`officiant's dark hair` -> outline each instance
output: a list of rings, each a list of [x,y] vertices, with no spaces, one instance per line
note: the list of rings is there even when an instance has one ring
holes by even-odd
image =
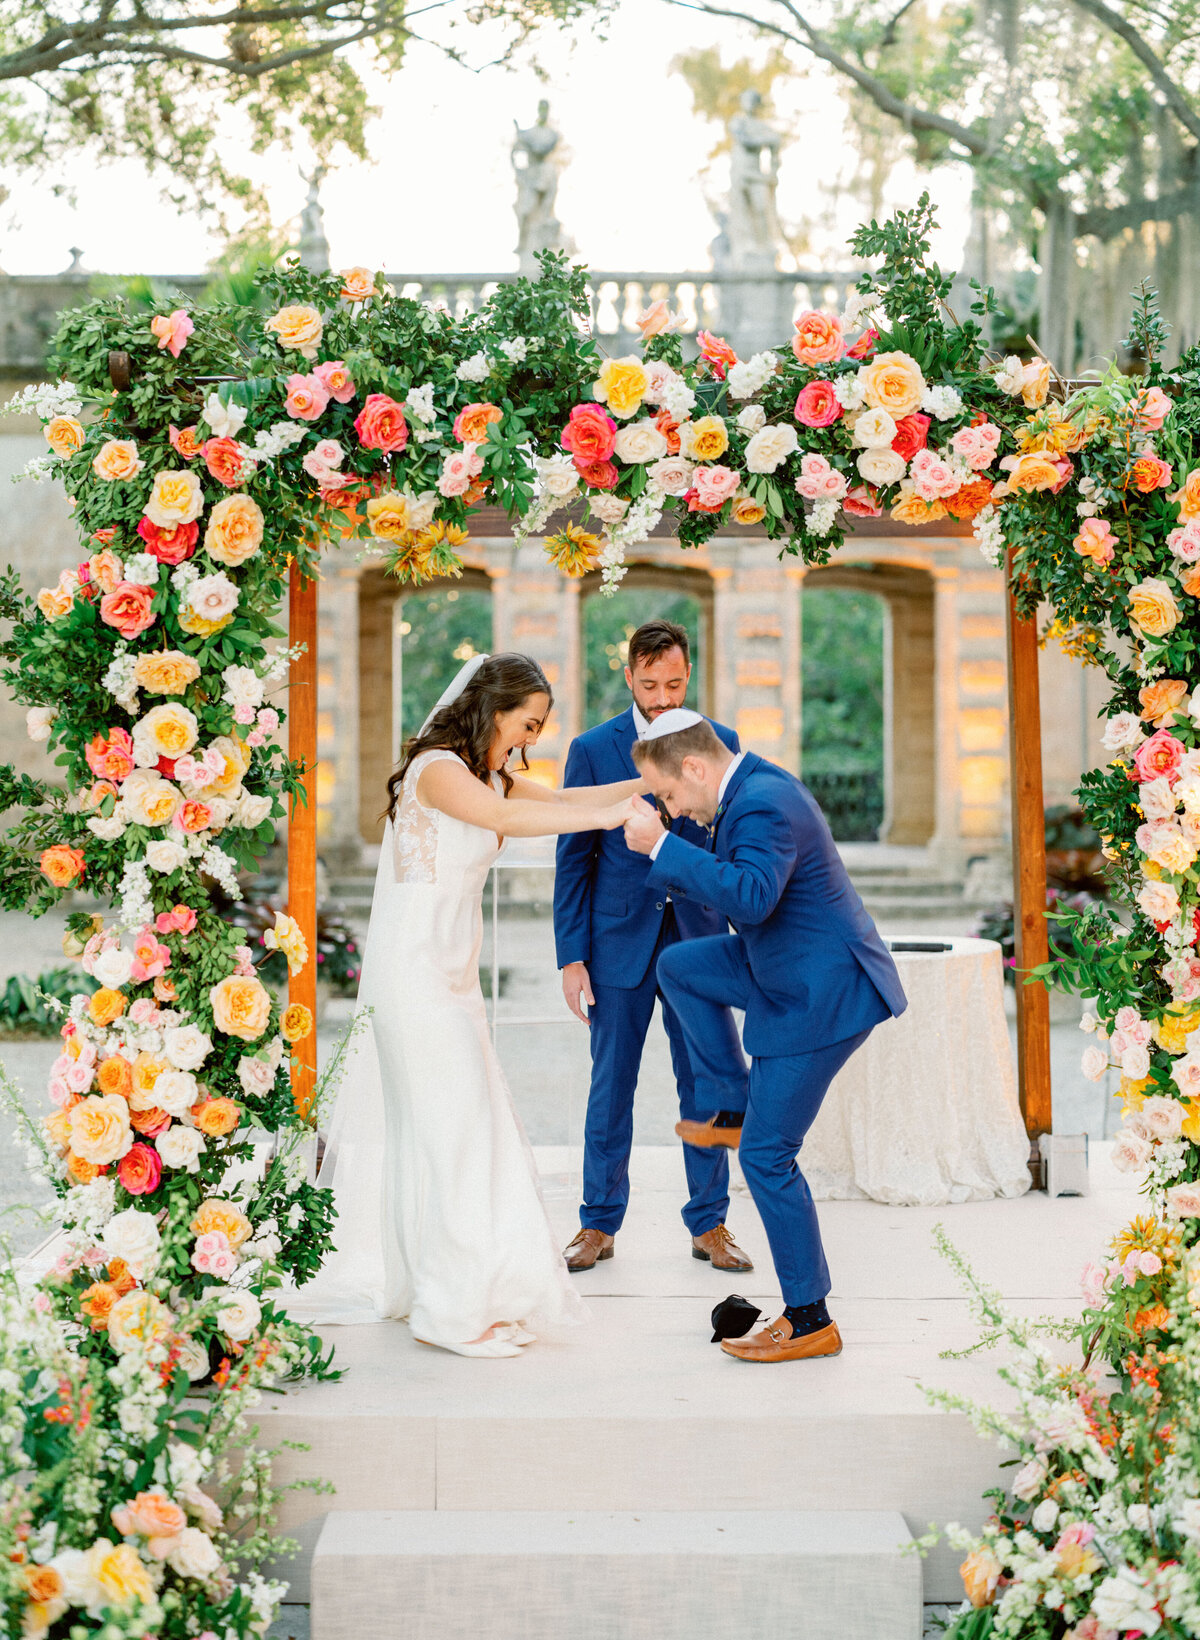
[[[654,619],[643,624],[635,630],[628,640],[627,663],[631,670],[635,669],[638,660],[653,660],[675,647],[680,648],[685,664],[690,662],[690,648],[688,634],[683,626],[665,619]]]
[[[485,784],[491,780],[488,756],[495,732],[496,715],[517,709],[532,695],[543,692],[548,698],[547,716],[554,697],[541,666],[529,656],[518,653],[503,653],[491,656],[476,671],[458,697],[438,711],[426,729],[403,744],[400,764],[387,783],[388,797],[387,816],[394,819],[405,774],[416,757],[425,750],[446,748],[460,756],[474,775]],[[505,769],[499,770],[506,796],[514,783]],[[522,747],[522,767],[528,767]]]

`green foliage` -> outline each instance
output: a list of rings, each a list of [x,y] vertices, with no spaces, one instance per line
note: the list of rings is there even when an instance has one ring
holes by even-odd
[[[445,687],[451,664],[465,662],[472,654],[489,652],[492,647],[492,593],[474,586],[446,587],[435,583],[429,590],[404,596],[401,608],[401,692],[402,740],[416,734]]]
[[[11,976],[0,991],[0,1037],[11,1039],[29,1037],[52,1038],[57,1036],[71,997],[81,992],[87,994],[96,988],[96,982],[73,968],[56,967],[33,977],[23,974]]]
[[[884,603],[880,597],[867,592],[813,587],[802,593],[802,679],[803,725],[802,764],[803,774],[883,769],[885,684],[883,670]]]

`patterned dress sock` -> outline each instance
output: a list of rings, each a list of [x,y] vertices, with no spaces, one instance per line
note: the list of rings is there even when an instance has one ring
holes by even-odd
[[[820,1330],[832,1324],[824,1298],[809,1304],[788,1306],[782,1312],[793,1328],[793,1335],[797,1337]]]

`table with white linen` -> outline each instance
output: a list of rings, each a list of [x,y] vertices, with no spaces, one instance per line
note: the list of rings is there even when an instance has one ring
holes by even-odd
[[[872,1199],[892,1205],[933,1205],[1019,1196],[1030,1188],[1029,1145],[1020,1111],[1005,1010],[1001,947],[993,941],[921,933],[890,935],[891,940],[943,942],[952,948],[937,953],[895,952],[894,957],[909,1004],[904,1014],[877,1026],[833,1082],[798,1159],[815,1199]]]

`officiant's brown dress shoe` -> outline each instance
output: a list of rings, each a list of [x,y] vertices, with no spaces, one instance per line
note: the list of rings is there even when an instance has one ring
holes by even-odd
[[[733,1149],[739,1148],[742,1128],[738,1126],[718,1126],[715,1116],[704,1122],[693,1120],[680,1120],[675,1127],[675,1133],[687,1144],[702,1148],[723,1147]]]
[[[592,1268],[596,1263],[613,1257],[615,1237],[591,1227],[582,1227],[576,1236],[564,1251],[568,1271],[579,1272]]]
[[[737,1246],[725,1225],[721,1223],[702,1235],[692,1238],[692,1257],[698,1260],[708,1262],[717,1270],[731,1272],[746,1272],[754,1269],[752,1260]]]
[[[782,1316],[767,1327],[745,1337],[724,1339],[721,1343],[722,1351],[738,1359],[756,1362],[776,1362],[834,1356],[842,1352],[842,1340],[835,1322],[816,1331],[795,1337],[789,1320]]]

